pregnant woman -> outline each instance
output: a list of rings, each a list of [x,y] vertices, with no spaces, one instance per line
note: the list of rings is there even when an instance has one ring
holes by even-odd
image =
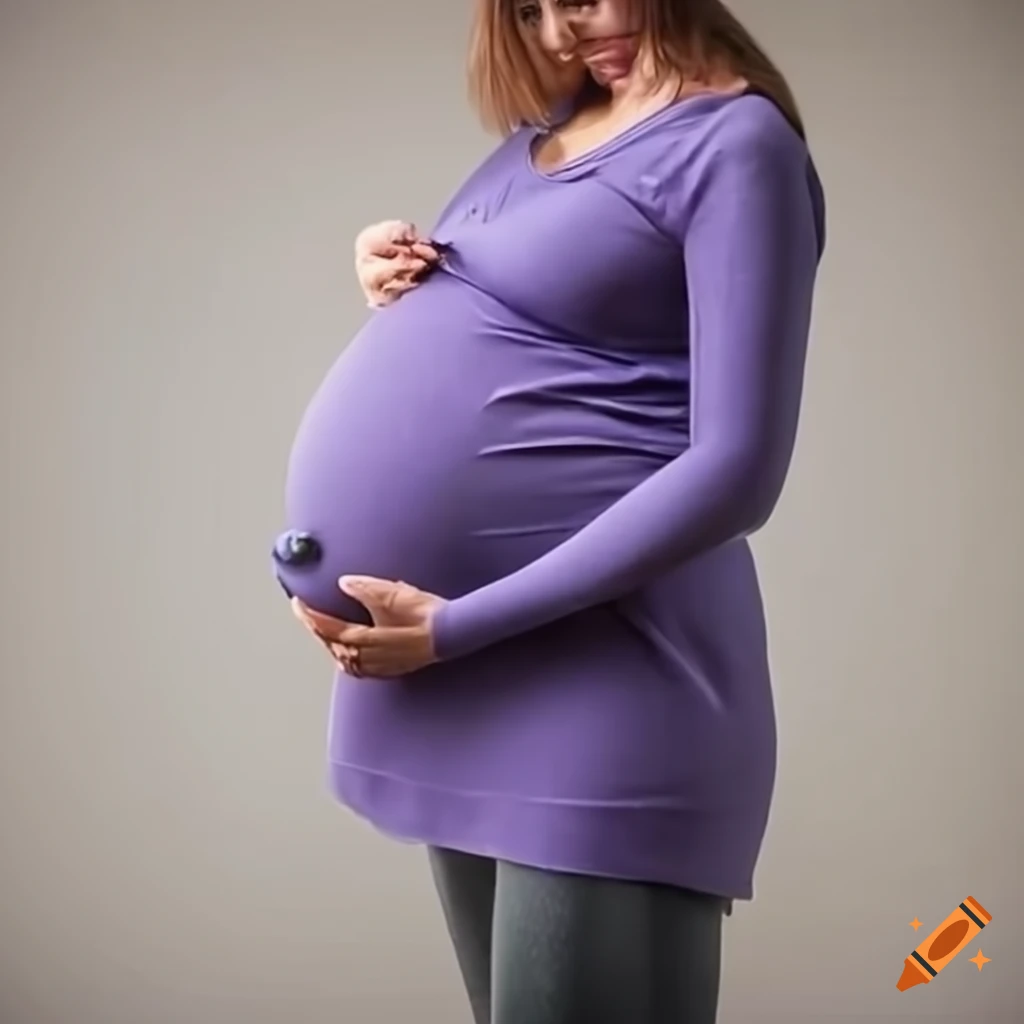
[[[768,519],[784,484],[797,430],[814,283],[824,243],[824,199],[790,90],[763,52],[719,0],[480,0],[470,58],[476,104],[503,140],[456,192],[427,237],[393,224],[366,231],[358,244],[362,280],[376,310],[332,368],[303,418],[288,471],[285,530],[275,548],[275,570],[298,615],[339,661],[329,731],[330,780],[337,799],[390,836],[426,845],[477,1024],[709,1024],[716,1018],[722,921],[734,899],[749,899],[775,778],[775,727],[762,602],[747,537]]]

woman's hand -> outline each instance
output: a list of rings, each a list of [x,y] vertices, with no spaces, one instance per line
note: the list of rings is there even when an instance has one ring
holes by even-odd
[[[338,582],[341,590],[365,606],[373,619],[372,627],[352,623],[325,615],[310,608],[296,598],[292,600],[293,610],[299,620],[330,649],[339,667],[349,675],[385,678],[406,675],[437,661],[433,642],[432,621],[436,610],[445,603],[445,599],[418,589],[404,582],[365,577],[344,577]]]
[[[390,220],[371,225],[360,232],[355,243],[355,266],[360,285],[369,305],[378,308],[389,305],[401,295],[418,285],[424,273],[439,262],[440,254],[428,241],[420,237],[414,225],[402,221]]]

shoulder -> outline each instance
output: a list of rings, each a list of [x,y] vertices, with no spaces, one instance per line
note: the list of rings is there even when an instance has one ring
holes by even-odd
[[[661,126],[652,156],[656,162],[662,211],[668,225],[677,232],[689,223],[699,207],[741,205],[758,195],[766,202],[792,208],[810,203],[817,221],[823,217],[823,193],[806,142],[774,101],[758,93],[747,93],[739,96],[706,98],[689,105],[684,101]]]
[[[662,141],[669,149],[668,162],[683,177],[695,183],[721,173],[760,171],[768,173],[780,169],[803,173],[810,158],[806,142],[774,101],[760,94],[748,93],[740,96],[713,98],[704,106],[689,112],[681,108]]]

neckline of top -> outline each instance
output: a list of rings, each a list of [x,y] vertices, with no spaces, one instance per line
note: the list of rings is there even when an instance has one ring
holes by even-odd
[[[682,113],[693,114],[706,107],[727,104],[747,96],[760,94],[749,85],[738,91],[706,90],[671,102],[650,112],[619,132],[593,147],[552,168],[540,168],[535,161],[535,151],[538,140],[551,133],[552,127],[532,126],[528,130],[525,149],[525,157],[528,168],[536,176],[546,180],[555,181],[620,148],[646,129],[670,116]],[[567,116],[555,123],[563,123]]]

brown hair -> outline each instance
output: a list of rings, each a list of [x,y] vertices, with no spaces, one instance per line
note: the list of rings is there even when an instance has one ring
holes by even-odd
[[[721,0],[633,0],[641,6],[644,43],[653,57],[656,86],[662,86],[679,76],[684,84],[709,84],[724,72],[745,80],[750,90],[771,98],[801,137],[805,134],[796,100],[784,76],[749,32]],[[547,124],[558,101],[568,97],[556,95],[534,62],[518,30],[514,0],[478,0],[471,37],[469,59],[469,89],[471,99],[486,128],[507,135],[523,124]]]

